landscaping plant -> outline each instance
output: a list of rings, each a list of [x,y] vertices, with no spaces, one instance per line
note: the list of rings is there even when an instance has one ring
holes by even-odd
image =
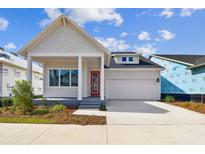
[[[190,105],[190,103],[189,102],[185,102],[184,105],[184,107],[189,107]]]
[[[48,102],[46,98],[42,98],[41,102],[44,107],[48,107]]]
[[[175,98],[173,96],[167,95],[164,99],[165,102],[170,103],[174,103],[175,102]]]
[[[6,108],[7,110],[8,108],[8,107],[10,104],[10,98],[6,97],[3,97],[1,101],[2,102],[2,106]]]
[[[53,112],[59,112],[64,111],[66,107],[62,104],[58,104],[58,105],[51,106],[50,111]]]
[[[99,110],[102,111],[107,111],[106,105],[105,104],[101,104]]]
[[[19,110],[24,114],[26,114],[26,113],[31,111],[33,106],[33,102],[32,104],[33,98],[33,91],[32,87],[31,82],[24,80],[20,80],[22,81],[16,81],[15,86],[12,90],[13,95],[14,93],[13,101],[14,105],[14,109],[18,109]]]
[[[48,113],[50,111],[47,109],[36,109],[38,110],[34,110],[29,114],[32,115],[43,115]]]

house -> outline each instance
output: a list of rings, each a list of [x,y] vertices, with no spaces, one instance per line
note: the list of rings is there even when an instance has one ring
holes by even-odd
[[[108,50],[88,34],[69,18],[62,15],[59,17],[36,37],[20,50],[20,54],[28,58],[28,75],[27,77],[31,82],[32,68],[31,64],[32,60],[39,62],[43,65],[43,73],[44,77],[43,88],[43,96],[47,98],[76,98],[78,101],[88,97],[93,96],[100,98],[100,100],[111,99],[135,99],[160,100],[160,73],[162,67],[134,52],[116,52],[111,54]]]
[[[15,84],[15,81],[20,80],[26,80],[27,61],[15,53],[11,53],[6,51],[5,52],[3,48],[0,48],[0,97],[7,97],[12,95],[12,91],[11,93],[12,88]],[[33,74],[32,79],[33,77],[33,82],[34,94],[37,95],[42,95],[43,89],[43,73],[42,67],[37,64],[34,63],[33,66]]]
[[[162,94],[163,96],[168,95],[175,95],[176,98],[181,99],[200,101],[204,102],[205,86],[205,55],[169,55],[155,54],[150,57],[151,60],[156,63],[164,67],[166,69],[161,72],[161,88]]]

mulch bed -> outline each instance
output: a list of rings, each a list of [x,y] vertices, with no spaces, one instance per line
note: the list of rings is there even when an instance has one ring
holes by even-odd
[[[181,107],[187,109],[201,113],[205,114],[205,104],[201,103],[191,102],[177,102],[173,103],[167,103],[169,104]]]
[[[88,125],[105,125],[106,123],[106,117],[104,116],[84,115],[77,115],[71,114],[77,110],[77,109],[67,107],[64,111],[58,112],[49,112],[43,115],[32,115],[28,114],[24,115],[18,112],[13,112],[11,107],[7,108],[9,109],[4,108],[0,108],[0,123],[38,123],[43,124],[41,123],[50,124],[69,124]],[[35,110],[36,109],[42,108],[42,106],[37,106],[33,109]]]

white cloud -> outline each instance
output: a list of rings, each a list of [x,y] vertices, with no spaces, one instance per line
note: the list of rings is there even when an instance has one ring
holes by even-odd
[[[51,8],[48,8],[44,9],[44,12],[47,14],[48,18],[42,19],[39,23],[40,27],[44,27],[51,23],[51,22],[61,15],[63,13],[59,10],[61,9]]]
[[[138,34],[138,39],[141,40],[152,40],[150,38],[150,34],[149,33],[145,31],[141,31],[139,35]]]
[[[143,44],[145,45],[137,46],[139,45],[134,46],[134,50],[139,53],[146,55],[148,55],[152,54],[156,52],[157,48],[156,48],[151,44]]]
[[[123,19],[120,14],[116,12],[116,9],[112,9],[94,8],[84,8],[76,9],[78,8],[74,8],[70,9],[66,9],[65,12],[65,13],[69,15],[70,19],[71,18],[77,23],[82,26],[87,23],[90,22],[95,22],[99,23],[104,21],[108,21],[109,23],[113,23],[116,25],[114,26],[119,26],[123,23]]]
[[[99,33],[100,31],[99,27],[95,27],[93,30],[94,32]]]
[[[115,39],[117,38],[110,37],[108,38],[96,37],[95,39],[98,41],[107,48],[111,51],[124,51],[129,48],[130,48],[130,45],[126,43],[126,41],[121,39],[119,40]]]
[[[159,30],[158,32],[160,36],[159,40],[160,39],[161,40],[170,40],[175,38],[176,34],[173,33],[165,29],[161,29],[163,30]],[[157,40],[157,39],[159,38],[155,39]]]
[[[128,33],[126,32],[122,32],[120,35],[121,38],[128,36]]]
[[[86,8],[82,8],[76,9],[78,8],[66,9],[62,9],[48,8],[43,11],[47,14],[48,18],[42,19],[39,23],[40,27],[45,27],[62,14],[64,14],[68,16],[77,23],[81,26],[85,26],[83,25],[89,22],[95,22],[99,23],[104,21],[108,21],[110,24],[114,23],[116,27],[117,26],[120,26],[123,22],[123,20],[120,14],[116,12],[116,9],[112,9],[92,8],[90,9]]]
[[[193,16],[192,15],[193,13],[199,10],[203,10],[200,8],[193,9],[187,8],[183,9],[182,9],[180,13],[180,16],[185,17]]]
[[[8,24],[9,24],[8,20],[4,19],[6,18],[0,17],[0,30],[3,31],[7,30]]]
[[[14,43],[10,42],[8,43],[3,47],[8,50],[16,49],[16,45]]]
[[[174,14],[174,11],[171,9],[167,8],[163,10],[160,14],[160,16],[167,18],[171,18]]]

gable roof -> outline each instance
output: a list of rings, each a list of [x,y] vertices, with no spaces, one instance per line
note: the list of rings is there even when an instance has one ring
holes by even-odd
[[[120,68],[125,69],[130,68],[134,69],[132,68],[156,68],[163,69],[163,67],[155,63],[148,59],[143,57],[144,56],[139,56],[139,64],[128,64],[116,63],[114,57],[115,56],[111,56],[109,66],[108,68]]]
[[[22,48],[19,52],[19,54],[23,56],[27,56],[28,49],[35,43],[39,43],[37,42],[41,39],[40,38],[44,37],[44,35],[50,32],[55,26],[56,25],[60,22],[65,25],[66,25],[66,22],[68,22],[72,25],[87,38],[94,44],[102,50],[108,55],[110,55],[109,51],[101,44],[95,39],[92,37],[85,31],[73,21],[68,17],[63,15],[60,16],[54,21],[45,29],[41,32],[34,38]]]

